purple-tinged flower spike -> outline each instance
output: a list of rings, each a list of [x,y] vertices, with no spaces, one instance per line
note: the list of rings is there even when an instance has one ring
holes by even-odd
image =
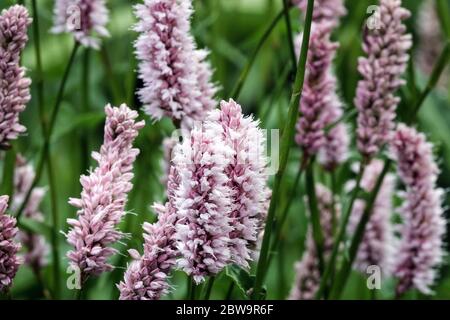
[[[142,256],[135,250],[128,250],[133,259],[125,274],[124,279],[118,286],[121,300],[157,300],[169,292],[170,286],[167,280],[176,264],[177,258],[179,254],[176,245],[175,237],[177,220],[178,219],[174,205],[175,197],[175,193],[179,185],[179,177],[174,168],[175,167],[171,167],[167,185],[168,189],[168,201],[166,205],[154,204],[153,208],[158,215],[158,220],[155,224],[144,223],[144,252]]]
[[[215,108],[216,104],[214,96],[217,90],[211,81],[212,70],[206,60],[206,51],[198,50],[190,31],[190,20],[192,13],[192,5],[190,0],[145,0],[143,4],[137,5],[135,11],[139,21],[135,28],[140,34],[135,46],[137,56],[140,61],[139,74],[144,83],[144,87],[139,92],[140,99],[144,106],[145,112],[154,119],[158,120],[164,116],[170,117],[176,124],[180,124],[184,128],[190,129],[194,121],[203,120],[207,112]]]
[[[56,0],[54,10],[54,25],[51,32],[58,33],[72,33],[76,41],[78,41],[81,45],[99,50],[101,43],[101,38],[108,37],[110,35],[106,27],[109,20],[109,12],[106,6],[105,0]]]
[[[295,282],[289,297],[290,300],[309,300],[314,299],[320,284],[320,278],[319,265],[315,243],[313,239],[311,230],[309,230],[307,236],[305,251],[301,260],[295,264],[296,274]],[[334,201],[335,205],[334,212],[333,211],[333,201],[331,192],[325,187],[319,184],[316,187],[317,200],[319,212],[321,213],[320,220],[324,237],[324,254],[327,258],[331,253],[333,246],[333,213],[338,218],[340,215],[340,206],[338,205],[338,201]]]
[[[395,177],[391,174],[385,175],[385,177],[382,185],[374,204],[371,217],[366,227],[365,233],[357,254],[356,260],[354,265],[356,269],[365,274],[369,266],[375,265],[381,268],[383,274],[390,275],[392,270],[393,262],[393,257],[395,245],[394,232],[391,220],[393,212],[393,195],[395,187]],[[384,162],[378,159],[374,159],[366,168],[361,183],[361,189],[368,193],[372,192],[383,169]],[[366,207],[366,202],[361,199],[355,201],[350,221],[349,228],[349,234],[354,234],[363,213]],[[352,181],[349,187],[355,188],[355,181]]]
[[[395,96],[397,89],[405,82],[400,78],[406,69],[409,58],[408,52],[412,45],[412,37],[408,33],[403,21],[410,17],[410,12],[401,6],[401,0],[380,0],[379,12],[372,18],[376,19],[372,30],[366,27],[364,35],[363,49],[367,56],[359,59],[358,70],[363,78],[358,84],[355,101],[358,112],[357,131],[357,137],[358,149],[364,157],[370,158],[377,154],[382,146],[387,143],[395,125],[394,120],[399,98]]]
[[[209,121],[202,127],[195,126],[191,131],[189,136],[185,137],[183,143],[177,146],[174,152],[173,162],[180,179],[180,184],[176,194],[176,205],[178,220],[176,237],[177,245],[182,257],[178,260],[178,266],[189,275],[198,283],[204,281],[205,277],[219,273],[230,261],[230,232],[232,232],[230,213],[232,209],[232,191],[229,185],[230,178],[225,174],[225,168],[229,165],[234,152],[230,147],[223,143],[222,134],[222,126],[219,122]]]
[[[347,11],[344,5],[343,0],[316,0],[314,4],[313,19],[314,23],[321,23],[323,22],[330,23],[336,27],[339,23],[339,19],[347,14]],[[292,0],[293,4],[299,7],[302,12],[306,12],[308,0]]]
[[[401,209],[403,221],[401,232],[401,239],[396,256],[394,274],[399,280],[396,294],[401,295],[408,290],[414,288],[425,294],[433,294],[431,288],[437,276],[437,268],[442,264],[444,255],[443,240],[446,229],[446,222],[442,205],[442,199],[444,191],[436,186],[439,170],[432,153],[432,144],[427,141],[425,135],[403,124],[400,124],[391,142],[391,153],[397,164],[399,176],[406,187],[404,197],[405,201]]]
[[[21,246],[15,242],[14,239],[18,231],[16,224],[16,219],[6,214],[6,210],[8,205],[9,196],[0,196],[0,293],[4,293],[8,291],[12,284],[13,280],[22,261],[17,254]]]
[[[138,116],[137,112],[131,110],[124,104],[119,107],[112,107],[108,104],[105,108],[106,116],[104,141],[99,152],[95,152],[91,155],[98,163],[98,167],[87,176],[82,176],[80,180],[83,187],[80,199],[71,198],[69,203],[78,209],[78,219],[67,219],[68,224],[72,227],[67,236],[68,243],[73,246],[74,250],[70,251],[67,256],[73,266],[81,271],[83,281],[90,275],[96,276],[113,268],[107,261],[109,257],[116,253],[116,249],[110,247],[123,237],[123,233],[116,229],[125,213],[125,208],[127,200],[127,194],[132,188],[131,181],[133,177],[132,168],[139,151],[131,146],[137,136],[140,129],[144,126],[144,122],[135,122]]]
[[[331,41],[330,38],[333,28],[332,24],[326,23],[314,23],[312,31],[308,56],[307,70],[304,88],[300,104],[300,118],[297,124],[297,128],[296,141],[304,151],[306,157],[311,157],[316,155],[320,150],[322,154],[321,159],[323,164],[327,167],[331,169],[341,162],[346,156],[349,139],[347,135],[346,127],[342,125],[335,127],[327,133],[325,128],[337,121],[342,115],[342,104],[336,93],[337,89],[336,80],[331,70],[331,66],[338,44]]]
[[[0,16],[0,121],[0,148],[8,148],[11,140],[17,139],[19,135],[25,132],[26,128],[19,123],[19,114],[24,111],[27,104],[31,100],[30,91],[31,80],[25,76],[25,69],[20,66],[20,55],[28,40],[27,31],[28,27],[31,23],[27,9],[19,5],[15,5],[8,9],[3,10]]]
[[[267,190],[267,174],[266,170],[268,161],[265,155],[265,135],[259,127],[259,122],[243,115],[241,107],[234,100],[220,102],[221,109],[212,111],[208,117],[205,126],[208,126],[210,122],[219,123],[222,128],[222,138],[224,142],[233,152],[230,163],[225,167],[225,173],[229,178],[228,185],[232,192],[232,206],[229,215],[233,229],[229,236],[231,240],[230,247],[232,261],[245,268],[249,267],[248,261],[252,260],[257,244],[261,226],[264,225],[267,209],[266,204],[269,197]]]
[[[49,248],[43,236],[31,232],[19,231],[18,238],[26,250],[24,257],[24,263],[30,266],[35,272],[46,266],[47,262],[47,255],[49,251]],[[14,196],[11,208],[13,211],[18,209],[23,202],[29,189],[31,186],[35,176],[35,172],[33,168],[22,156],[18,155],[16,160],[16,164],[14,178]],[[37,187],[32,190],[31,195],[24,209],[24,217],[33,220],[41,222],[44,220],[43,214],[39,211],[39,207],[46,193],[46,189]]]

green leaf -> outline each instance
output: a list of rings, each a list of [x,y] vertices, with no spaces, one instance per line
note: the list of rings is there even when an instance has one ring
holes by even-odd
[[[37,234],[42,235],[46,238],[49,239],[51,235],[51,227],[48,225],[42,222],[37,221],[33,219],[22,217],[18,223],[19,228],[27,232],[29,232]]]
[[[248,272],[236,265],[226,266],[226,275],[232,279],[240,290],[241,290],[245,297],[247,297],[250,289],[251,290],[253,288],[255,277],[249,274]]]

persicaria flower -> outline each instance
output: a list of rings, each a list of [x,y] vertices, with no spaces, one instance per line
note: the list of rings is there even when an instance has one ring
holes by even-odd
[[[314,299],[320,284],[320,279],[319,263],[315,243],[313,239],[311,230],[309,230],[307,235],[306,246],[302,259],[295,264],[296,274],[295,282],[289,297],[290,300],[309,300]],[[337,220],[340,215],[340,206],[333,199],[331,192],[319,183],[316,187],[316,191],[319,213],[320,211],[320,221],[324,238],[324,257],[327,258],[331,253],[333,246],[333,241],[334,237],[333,230],[333,222]],[[333,202],[335,207],[333,209]]]
[[[221,101],[221,109],[212,111],[208,117],[206,122],[218,122],[222,128],[221,136],[225,144],[234,152],[230,157],[231,161],[225,168],[225,173],[229,180],[227,184],[231,191],[231,197],[232,201],[230,214],[232,230],[229,236],[231,240],[230,244],[231,256],[233,262],[245,268],[249,267],[248,261],[254,257],[261,226],[264,224],[267,206],[270,196],[267,190],[267,181],[268,177],[266,172],[267,160],[265,153],[265,137],[257,122],[250,117],[245,117],[242,113],[241,106],[231,99],[229,102]]]
[[[11,286],[14,278],[21,263],[21,260],[17,254],[21,246],[15,242],[14,239],[16,237],[18,230],[16,226],[16,219],[6,214],[6,210],[8,205],[9,196],[0,196],[0,293],[7,292]]]
[[[409,58],[408,52],[412,45],[411,35],[406,33],[406,27],[402,21],[410,17],[410,12],[401,6],[401,0],[380,0],[378,15],[379,19],[373,29],[365,28],[364,36],[363,49],[367,56],[359,58],[358,69],[363,79],[359,81],[354,102],[358,110],[357,135],[358,149],[364,157],[369,158],[377,154],[382,146],[387,143],[394,127],[395,114],[399,99],[395,94],[397,90],[405,82],[400,78],[406,69]]]
[[[403,124],[400,124],[391,142],[391,153],[397,164],[399,176],[406,187],[404,198],[404,203],[401,209],[403,221],[401,232],[401,239],[396,256],[394,274],[399,280],[396,293],[400,295],[410,289],[415,288],[425,294],[432,294],[431,288],[437,276],[436,268],[440,266],[443,261],[444,252],[443,245],[443,239],[446,229],[446,224],[442,204],[442,199],[444,191],[436,186],[439,170],[433,157],[432,146],[426,139],[425,135]]]
[[[185,137],[183,143],[177,146],[174,153],[173,163],[179,176],[179,187],[176,191],[175,202],[178,219],[177,229],[175,237],[177,241],[177,247],[181,255],[177,265],[198,283],[204,281],[205,277],[219,273],[230,261],[231,256],[229,247],[231,242],[230,233],[233,231],[230,214],[233,204],[231,196],[233,191],[229,186],[229,179],[225,172],[226,167],[230,164],[231,158],[234,154],[233,150],[223,142],[222,136],[223,130],[221,124],[215,121],[205,123],[203,127],[194,126],[189,135]]]
[[[26,250],[24,257],[24,263],[30,266],[35,271],[36,271],[44,267],[47,263],[47,255],[49,251],[49,248],[43,236],[31,232],[23,231],[19,231],[18,238]],[[35,172],[32,165],[28,164],[25,159],[21,155],[17,155],[14,177],[14,195],[13,202],[11,206],[12,210],[16,210],[22,205],[28,191],[31,187],[35,176]],[[46,188],[37,187],[32,190],[31,195],[24,209],[23,216],[29,219],[41,222],[44,220],[43,214],[39,211],[39,207],[46,193]]]
[[[140,77],[144,81],[144,86],[139,92],[140,99],[144,105],[145,112],[158,121],[163,116],[170,117],[176,124],[180,124],[184,128],[190,129],[194,121],[203,120],[207,112],[215,108],[216,104],[214,97],[217,89],[211,81],[212,72],[207,60],[207,51],[198,49],[190,32],[190,18],[192,14],[191,1],[187,0],[145,0],[143,4],[137,5],[135,11],[139,21],[135,28],[140,34],[135,46],[137,56],[140,61],[139,71]]]
[[[24,111],[26,105],[30,100],[30,88],[31,80],[25,76],[25,69],[20,66],[20,55],[28,40],[27,31],[28,27],[31,23],[27,9],[19,5],[15,5],[8,9],[3,10],[0,16],[0,116],[0,148],[5,148],[9,147],[9,142],[18,138],[18,136],[26,131],[25,127],[19,123],[19,114]]]
[[[131,146],[139,131],[144,125],[144,121],[136,122],[138,116],[137,112],[130,110],[125,104],[115,108],[107,104],[105,111],[107,116],[105,126],[104,141],[99,152],[94,152],[92,156],[98,162],[98,167],[88,176],[82,176],[80,180],[83,189],[80,199],[71,198],[69,203],[78,209],[78,219],[67,219],[68,224],[72,227],[67,236],[67,241],[75,248],[67,254],[71,264],[81,271],[83,281],[90,275],[98,275],[113,268],[107,261],[109,257],[116,253],[116,249],[110,246],[123,237],[123,233],[116,229],[125,213],[125,206],[127,202],[127,194],[132,188],[131,181],[133,177],[132,168],[139,151]]]
[[[393,212],[393,206],[392,202],[395,185],[395,177],[391,174],[387,174],[384,178],[383,182],[372,209],[372,213],[369,222],[367,223],[363,239],[360,245],[354,265],[356,269],[365,274],[369,266],[375,265],[380,267],[385,275],[389,275],[391,273],[393,261],[393,256],[395,245],[394,232],[391,220]],[[368,193],[372,193],[384,166],[384,162],[378,159],[374,159],[366,167],[361,182],[361,189]],[[349,234],[353,234],[356,230],[364,211],[366,207],[366,201],[361,199],[357,199],[354,204],[349,226]],[[353,180],[351,187],[356,186]]]
[[[82,45],[86,47],[90,47],[95,49],[99,49],[102,36],[103,37],[109,37],[109,33],[106,27],[109,20],[109,12],[106,6],[105,0],[56,0],[54,10],[54,25],[52,29],[53,33],[72,33],[75,39]]]

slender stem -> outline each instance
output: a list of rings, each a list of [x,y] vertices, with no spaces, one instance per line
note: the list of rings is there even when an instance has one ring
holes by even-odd
[[[448,39],[450,39],[450,10],[449,5],[447,0],[437,0],[437,9],[441,23],[443,31],[447,38]]]
[[[356,185],[352,193],[351,198],[341,222],[335,241],[333,246],[332,253],[330,257],[321,279],[319,290],[316,294],[316,299],[320,299],[324,293],[328,285],[330,277],[332,276],[341,244],[345,237],[346,232],[348,223],[352,212],[354,203],[357,198],[360,191],[360,187],[362,178],[366,167],[365,162],[362,162],[360,168],[357,178]]]
[[[348,259],[345,259],[341,268],[341,269],[336,278],[336,281],[333,286],[331,292],[330,299],[338,299],[342,292],[345,287],[346,282],[350,273],[352,265],[356,257],[358,250],[360,244],[363,238],[365,231],[366,226],[371,216],[373,207],[386,175],[389,171],[392,163],[392,160],[389,159],[385,161],[384,167],[382,172],[378,178],[374,189],[371,193],[365,209],[352,239],[348,254]]]
[[[82,112],[86,113],[90,110],[89,89],[90,79],[89,75],[90,63],[90,49],[85,47],[84,51],[82,69],[81,85],[82,95]],[[90,156],[89,149],[89,139],[87,131],[83,130],[81,133],[81,148],[82,158],[81,173],[86,172],[89,168],[89,160]]]
[[[196,300],[196,292],[197,286],[195,282],[192,277],[190,277],[191,279],[190,286],[191,284],[190,293],[189,300]]]
[[[239,98],[241,91],[248,76],[261,49],[283,16],[283,11],[278,14],[264,33],[257,45],[252,55],[246,65],[242,71],[236,84],[230,96],[235,100]]]
[[[5,156],[4,163],[2,181],[0,188],[0,195],[8,195],[10,199],[8,200],[11,204],[13,200],[14,186],[14,175],[16,160],[16,154],[15,147],[13,144],[10,149],[5,152]]]
[[[122,95],[121,90],[115,78],[110,58],[109,57],[108,51],[105,46],[102,46],[100,53],[101,59],[105,69],[106,74],[108,78],[109,84],[111,89],[110,90],[113,97],[114,103],[116,105],[120,103]]]
[[[283,132],[280,153],[280,166],[275,178],[272,197],[269,208],[260,255],[257,266],[255,284],[252,297],[260,300],[260,294],[267,269],[268,256],[275,213],[282,182],[285,172],[292,142],[295,134],[295,125],[299,116],[299,104],[303,88],[308,50],[311,30],[312,16],[314,4],[314,0],[308,0],[308,6],[305,23],[303,42],[300,56],[289,109],[288,116]]]
[[[204,300],[209,300],[210,298],[210,297],[214,283],[216,279],[216,277],[212,276],[209,279],[207,284],[205,290]]]
[[[337,219],[336,206],[337,184],[336,177],[336,173],[334,169],[333,171],[330,171],[331,186],[332,200],[331,198],[332,224],[332,231],[333,237],[335,236],[336,232],[338,217]]]
[[[340,118],[326,127],[324,129],[326,133],[327,133],[336,126],[340,123],[345,122],[346,122],[351,119],[358,114],[358,113],[357,109],[352,109],[352,110],[345,112],[345,114]]]
[[[292,74],[296,74],[296,66],[297,60],[295,51],[294,38],[293,32],[292,29],[291,21],[289,13],[290,9],[290,1],[288,0],[282,0],[283,4],[283,11],[286,25],[288,38],[288,42],[290,54],[292,60],[292,64],[294,67],[292,71]]]
[[[33,189],[36,187],[40,180],[44,166],[49,154],[50,148],[51,138],[54,128],[57,116],[59,112],[69,74],[75,59],[76,53],[79,47],[78,41],[74,46],[67,66],[63,76],[52,113],[51,120],[48,128],[46,131],[45,139],[41,154],[36,170],[36,174],[32,184],[30,188],[27,192],[25,197],[21,205],[17,211],[17,220],[19,220],[28,201],[31,195]]]
[[[232,295],[235,287],[235,283],[233,280],[230,284],[225,297],[225,301],[227,301],[231,300]]]
[[[306,172],[306,188],[308,199],[308,201],[313,238],[317,254],[320,274],[322,274],[324,270],[324,258],[323,253],[324,237],[322,232],[322,228],[320,220],[320,214],[318,208],[317,197],[315,188],[314,171],[314,164],[312,160],[307,167]]]

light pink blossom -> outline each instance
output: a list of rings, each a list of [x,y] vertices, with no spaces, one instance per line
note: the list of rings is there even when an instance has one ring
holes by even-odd
[[[113,268],[107,261],[109,257],[116,253],[116,249],[110,247],[123,237],[123,233],[116,229],[125,213],[125,206],[127,202],[127,194],[132,188],[131,181],[133,177],[132,169],[139,150],[132,148],[132,144],[138,134],[139,129],[144,126],[144,122],[135,122],[138,116],[137,112],[130,110],[125,104],[118,107],[105,106],[106,120],[103,144],[99,152],[94,152],[92,156],[98,163],[98,167],[87,176],[82,176],[80,180],[83,187],[80,199],[71,198],[69,203],[78,209],[78,219],[68,219],[68,224],[72,227],[67,236],[68,243],[74,247],[67,255],[72,265],[79,268],[82,273],[83,281],[90,275],[98,275]]]
[[[26,131],[25,127],[19,123],[19,114],[24,111],[27,104],[31,100],[30,91],[31,80],[25,76],[25,68],[20,66],[20,55],[28,40],[27,31],[28,27],[31,23],[27,9],[20,5],[16,5],[2,11],[0,17],[0,117],[0,148],[7,148],[10,144],[9,142],[18,138],[18,136]]]
[[[394,127],[395,112],[400,99],[395,94],[397,90],[405,82],[400,78],[406,69],[409,58],[408,52],[412,45],[412,39],[405,26],[403,21],[410,17],[410,12],[401,6],[401,0],[380,0],[379,10],[373,18],[377,20],[373,29],[365,28],[363,47],[366,57],[360,57],[358,64],[358,70],[363,79],[359,81],[354,102],[358,110],[357,141],[359,150],[364,157],[369,158],[377,154],[382,146],[387,143]]]
[[[443,190],[436,187],[439,171],[433,156],[431,143],[427,142],[425,135],[403,124],[399,124],[391,143],[391,153],[397,164],[399,176],[406,187],[404,198],[404,203],[401,209],[403,221],[401,232],[401,240],[396,257],[394,274],[399,280],[396,293],[400,295],[408,290],[414,288],[425,294],[432,294],[431,288],[437,276],[437,268],[442,264],[444,255],[443,240],[446,230],[446,222],[442,205]]]
[[[177,125],[190,129],[194,121],[203,120],[207,113],[217,106],[214,97],[217,90],[211,81],[212,72],[207,60],[207,51],[196,49],[196,44],[190,32],[190,19],[192,15],[192,5],[190,0],[145,0],[143,4],[137,5],[135,12],[139,21],[135,28],[140,34],[135,46],[137,56],[140,63],[139,70],[140,78],[144,81],[144,86],[139,92],[140,99],[144,105],[144,110],[153,118],[157,120],[164,116],[170,117]]]
[[[22,261],[17,254],[20,248],[20,245],[14,241],[18,231],[16,224],[16,219],[6,214],[6,210],[8,205],[9,196],[0,196],[0,294],[8,291],[12,284],[13,280]]]
[[[54,10],[54,25],[51,32],[58,33],[72,33],[75,39],[82,45],[86,47],[90,47],[96,49],[100,49],[101,38],[109,37],[109,33],[106,27],[109,20],[109,12],[106,6],[105,0],[56,0]]]

